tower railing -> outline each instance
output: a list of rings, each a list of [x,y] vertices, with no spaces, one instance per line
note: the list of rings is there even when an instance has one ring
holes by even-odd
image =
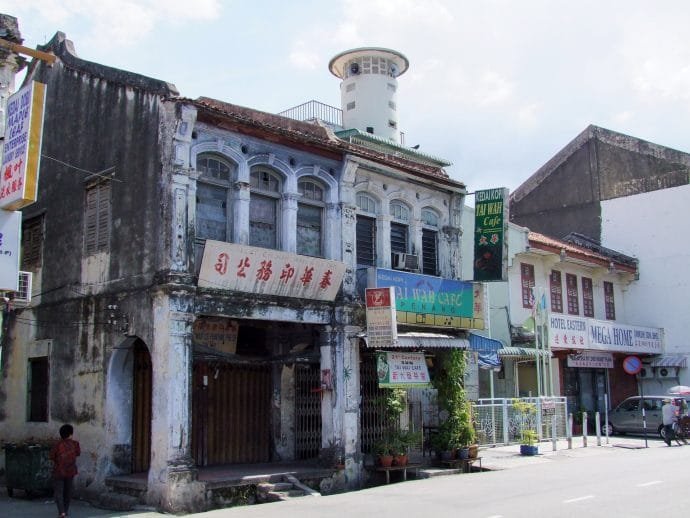
[[[278,113],[278,115],[300,121],[308,121],[318,119],[330,125],[342,128],[342,110],[340,109],[315,100],[312,100]]]

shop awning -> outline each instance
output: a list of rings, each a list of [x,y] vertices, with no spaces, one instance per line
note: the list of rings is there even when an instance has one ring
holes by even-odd
[[[512,347],[504,347],[506,348],[499,349],[498,352],[499,357],[506,358],[522,358],[529,359],[541,357],[551,357],[550,351],[543,350],[539,349],[530,348]]]
[[[469,349],[469,340],[448,335],[434,333],[410,332],[408,333],[399,333],[397,341],[391,344],[390,348],[419,349],[450,348]],[[366,337],[362,337],[367,345],[369,346]]]
[[[653,358],[650,363],[650,367],[672,367],[687,368],[687,357],[683,355],[678,354],[676,355],[664,355]]]
[[[469,349],[481,353],[494,353],[503,347],[503,343],[501,341],[483,336],[472,333],[469,333]]]

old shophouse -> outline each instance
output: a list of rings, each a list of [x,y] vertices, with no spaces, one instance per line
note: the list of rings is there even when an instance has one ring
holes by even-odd
[[[570,142],[511,194],[511,220],[543,234],[560,239],[572,233],[581,234],[580,243],[612,249],[638,260],[638,275],[626,292],[624,305],[616,304],[616,312],[624,311],[629,322],[646,326],[664,328],[665,341],[664,354],[646,357],[644,369],[638,376],[639,387],[647,394],[663,394],[670,386],[688,383],[687,357],[690,352],[689,340],[690,322],[686,317],[690,308],[690,298],[687,293],[688,274],[685,265],[689,252],[687,240],[678,239],[678,222],[688,220],[688,197],[690,193],[690,154],[596,126],[589,126]]]
[[[397,78],[409,67],[403,54],[385,49],[358,49],[337,55],[329,68],[341,81],[343,108],[328,110],[334,117],[324,117],[315,103],[309,116],[274,115],[208,98],[184,99],[171,84],[80,59],[66,36],[59,32],[42,50],[58,56],[55,65],[31,62],[26,81],[46,83],[46,106],[38,200],[23,209],[22,269],[34,280],[30,296],[11,310],[3,345],[0,413],[5,441],[52,437],[61,423],[73,422],[83,447],[78,490],[101,493],[109,477],[146,472],[144,500],[167,511],[191,511],[212,507],[201,471],[209,466],[315,460],[334,447],[342,457],[342,469],[331,471],[329,487],[352,489],[363,484],[363,459],[377,430],[375,421],[364,439],[364,414],[377,390],[366,334],[363,291],[367,286],[403,282],[431,288],[446,279],[467,304],[463,311],[445,320],[443,333],[433,332],[435,321],[415,318],[402,322],[398,347],[427,351],[447,347],[467,347],[467,329],[484,326],[481,304],[471,283],[461,282],[459,244],[465,187],[445,173],[446,161],[401,146],[396,103]]]

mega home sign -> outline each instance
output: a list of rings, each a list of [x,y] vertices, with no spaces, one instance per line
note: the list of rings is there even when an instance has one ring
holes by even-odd
[[[548,328],[549,340],[551,348],[570,349],[581,349],[619,352],[642,353],[662,353],[662,333],[661,329],[628,325],[615,322],[551,314],[548,319]]]

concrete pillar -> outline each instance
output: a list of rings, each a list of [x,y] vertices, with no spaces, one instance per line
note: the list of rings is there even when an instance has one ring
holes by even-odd
[[[249,223],[250,184],[248,182],[239,181],[234,184],[234,194],[232,202],[232,241],[238,244],[247,245],[249,242],[249,235],[248,235]]]
[[[197,481],[197,474],[191,454],[191,385],[192,365],[191,330],[193,318],[191,314],[175,311],[176,302],[168,294],[160,292],[154,296],[153,304],[154,336],[151,351],[153,374],[151,438],[151,461],[149,470],[147,499],[149,503],[167,512],[175,513],[192,512],[204,507],[204,485]]]
[[[0,47],[0,159],[3,155],[3,140],[5,129],[7,103],[9,96],[13,94],[15,90],[15,77],[17,73],[23,69],[26,63],[25,58],[7,49]],[[6,33],[2,38],[13,43],[22,44],[21,36],[16,18],[10,15],[0,14],[0,29]]]
[[[297,210],[298,208],[297,195],[290,193],[284,193],[282,197],[282,209],[280,217],[280,226],[281,230],[277,249],[292,253],[296,253]]]

